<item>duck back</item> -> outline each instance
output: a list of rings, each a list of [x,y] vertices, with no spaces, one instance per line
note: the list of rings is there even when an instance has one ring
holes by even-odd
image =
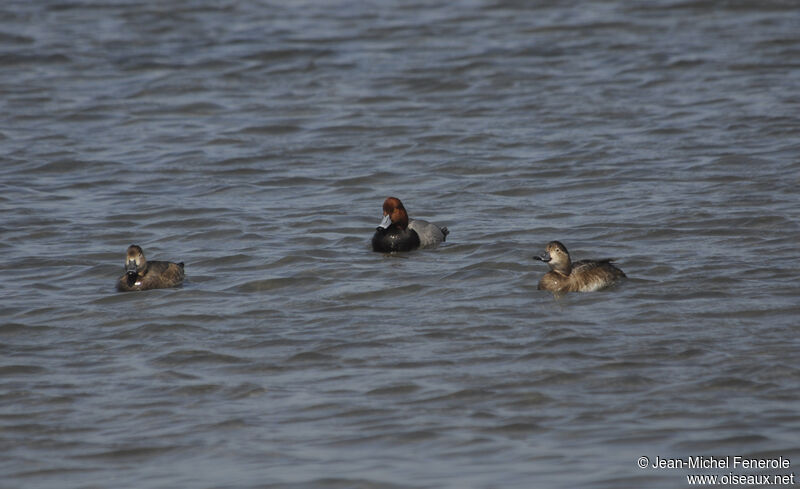
[[[408,227],[419,235],[420,247],[424,248],[429,247],[434,247],[445,241],[449,231],[446,227],[440,227],[425,220],[411,219]]]
[[[626,276],[623,271],[612,264],[610,258],[601,260],[582,260],[573,263],[571,271],[568,276],[553,270],[549,272],[539,281],[538,290],[546,290],[554,292],[587,292],[599,290],[608,287],[618,280]]]

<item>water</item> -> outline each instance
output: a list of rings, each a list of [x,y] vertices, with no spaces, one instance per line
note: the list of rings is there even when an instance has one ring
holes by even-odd
[[[638,469],[637,458],[708,456],[789,457],[793,472],[800,461],[798,318],[800,11],[792,1],[515,2],[148,2],[6,1],[0,8],[0,310],[0,486],[12,488],[160,487],[373,488],[686,487],[687,469]],[[576,259],[614,257],[631,279],[611,290],[556,299],[535,287],[547,267],[530,259],[554,238],[565,243]],[[367,248],[387,195],[401,197],[410,214],[451,228],[442,248],[386,257]],[[140,244],[149,258],[186,262],[187,280],[182,288],[119,295],[113,288],[130,243]],[[693,471],[746,474],[752,470]]]

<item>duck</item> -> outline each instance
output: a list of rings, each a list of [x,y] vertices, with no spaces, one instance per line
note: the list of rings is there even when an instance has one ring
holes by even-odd
[[[402,202],[397,197],[387,197],[383,204],[383,219],[376,229],[371,242],[373,251],[380,252],[399,252],[409,251],[420,248],[428,248],[435,247],[446,240],[449,231],[447,227],[441,227],[426,221],[418,219],[409,219],[408,214]]]
[[[613,259],[589,260],[583,260],[572,262],[567,248],[560,241],[552,241],[546,245],[544,254],[532,258],[548,264],[551,270],[541,278],[538,284],[538,290],[545,290],[560,294],[568,292],[587,292],[599,290],[610,286],[620,279],[627,277],[624,272],[612,264]]]
[[[129,246],[126,253],[125,274],[117,281],[117,291],[137,291],[161,288],[168,288],[180,285],[185,277],[183,262],[177,263],[165,261],[147,261],[141,247],[135,244]]]

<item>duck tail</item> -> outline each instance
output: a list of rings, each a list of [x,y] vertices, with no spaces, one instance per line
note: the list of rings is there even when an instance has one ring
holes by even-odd
[[[446,241],[447,234],[448,236],[450,232],[447,227],[443,227],[442,226],[441,231],[443,235],[443,240],[441,241]]]

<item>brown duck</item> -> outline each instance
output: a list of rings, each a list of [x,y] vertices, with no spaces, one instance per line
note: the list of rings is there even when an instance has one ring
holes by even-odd
[[[164,261],[147,261],[143,253],[142,248],[136,245],[131,245],[127,250],[125,266],[125,274],[117,281],[117,290],[122,291],[136,291],[160,288],[174,287],[180,285],[184,278],[184,262],[176,263]]]
[[[552,241],[546,246],[544,255],[532,257],[546,263],[552,268],[539,282],[538,289],[550,291],[555,293],[578,292],[586,292],[599,290],[609,286],[620,279],[626,277],[623,271],[613,265],[611,259],[571,261],[569,253],[564,245],[558,241]]]

